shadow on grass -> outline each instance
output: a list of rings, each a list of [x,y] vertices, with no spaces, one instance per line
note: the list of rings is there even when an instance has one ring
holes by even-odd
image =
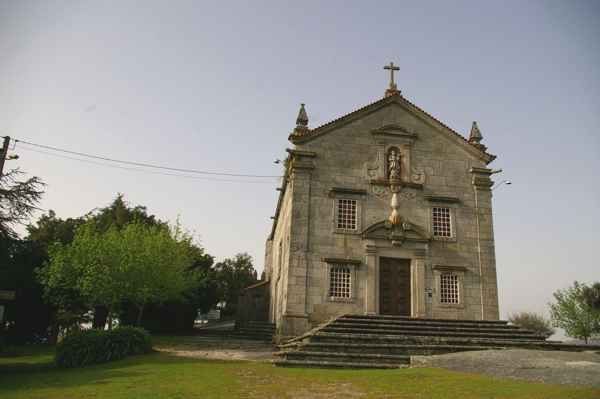
[[[0,363],[0,398],[3,393],[15,392],[25,387],[32,390],[50,388],[59,390],[80,387],[86,385],[100,385],[117,382],[120,380],[155,374],[157,370],[169,374],[176,374],[180,367],[195,364],[203,364],[210,363],[213,370],[221,365],[245,362],[220,361],[178,357],[162,353],[155,352],[150,354],[134,356],[111,362],[92,365],[80,368],[74,368],[64,369],[56,367],[52,359],[41,362],[19,362],[17,357],[14,362]]]

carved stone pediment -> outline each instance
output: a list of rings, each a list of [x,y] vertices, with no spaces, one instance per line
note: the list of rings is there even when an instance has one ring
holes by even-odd
[[[408,139],[411,141],[418,137],[416,133],[410,129],[401,125],[395,124],[389,124],[376,129],[371,130],[371,134],[375,137],[388,137],[403,138]]]
[[[403,242],[429,242],[431,238],[430,234],[424,229],[405,219],[398,225],[393,225],[387,220],[381,221],[373,224],[362,232],[362,239],[370,239],[391,240],[393,245],[402,245]]]

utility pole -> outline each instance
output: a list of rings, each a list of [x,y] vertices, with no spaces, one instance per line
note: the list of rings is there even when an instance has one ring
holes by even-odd
[[[2,150],[0,154],[0,177],[4,176],[3,175],[3,170],[5,161],[7,157],[10,141],[10,137],[5,135]]]

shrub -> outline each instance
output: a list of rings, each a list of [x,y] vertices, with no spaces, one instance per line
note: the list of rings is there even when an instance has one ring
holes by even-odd
[[[92,364],[106,362],[123,358],[130,355],[142,354],[150,352],[152,348],[150,335],[143,329],[132,327],[119,327],[115,329],[107,331],[93,329],[73,332],[66,337],[62,342],[57,345],[55,359],[57,366],[65,368],[72,367],[80,367]]]
[[[550,320],[547,319],[542,315],[531,312],[519,312],[509,316],[508,320],[513,324],[523,328],[537,333],[549,337],[556,331],[552,328]]]

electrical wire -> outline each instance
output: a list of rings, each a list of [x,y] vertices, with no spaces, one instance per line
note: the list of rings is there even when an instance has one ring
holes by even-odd
[[[265,175],[243,174],[224,172],[217,172],[192,169],[177,168],[141,162],[123,160],[107,157],[69,150],[57,147],[40,144],[35,143],[20,139],[13,139],[17,143],[21,143],[48,150],[70,154],[105,161],[142,167],[167,170],[178,172],[191,173],[205,175],[209,175],[235,177],[262,178],[280,178],[283,176],[277,175]]]
[[[273,184],[273,182],[267,181],[238,180],[213,178],[206,176],[195,176],[172,173],[153,171],[130,167],[127,167],[98,162],[92,160],[73,157],[49,152],[21,146],[20,148],[24,150],[47,155],[60,158],[83,162],[85,163],[131,171],[139,172],[148,174],[170,176],[192,179],[213,181],[258,184]]]

